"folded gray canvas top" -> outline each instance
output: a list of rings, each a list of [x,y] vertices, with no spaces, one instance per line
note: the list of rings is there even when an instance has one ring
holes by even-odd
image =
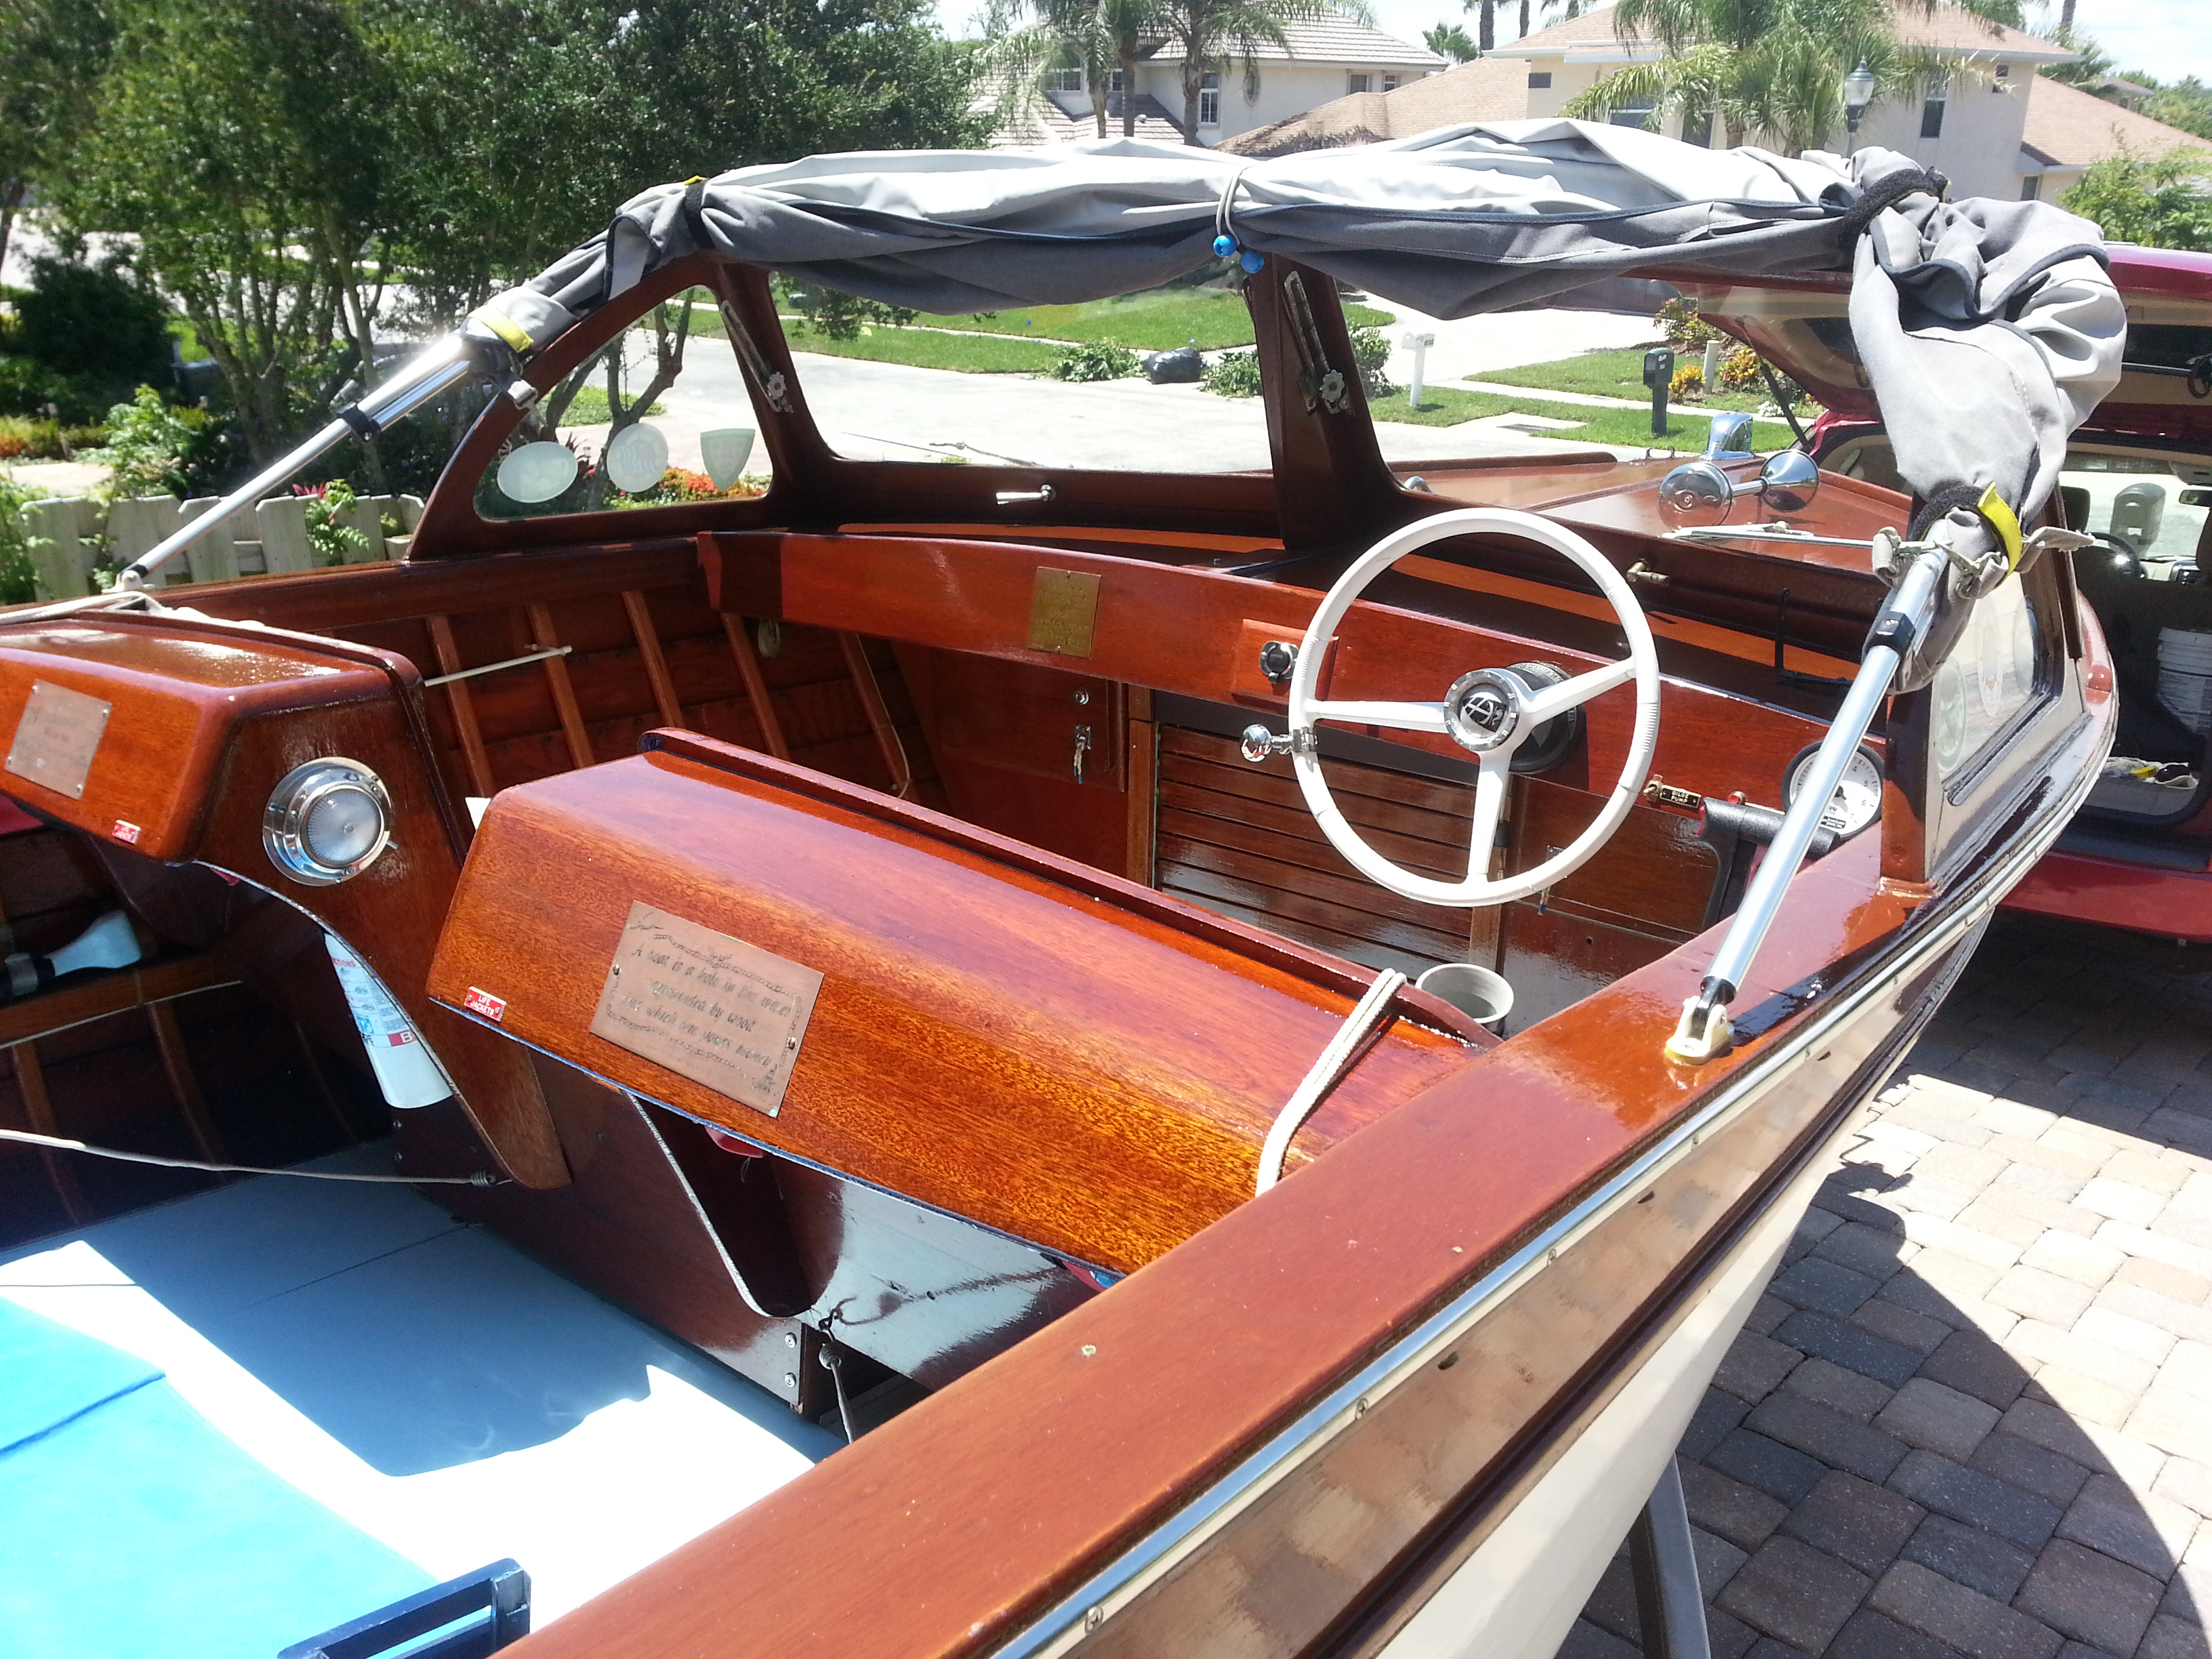
[[[1657,263],[1750,276],[1820,270],[1852,270],[1851,325],[1905,477],[1921,494],[1990,483],[2023,514],[2039,507],[2054,483],[2067,437],[2117,381],[2126,322],[2095,225],[2043,202],[1939,201],[1935,179],[1908,157],[1882,149],[1787,158],[1750,148],[1716,152],[1626,127],[1533,119],[1445,128],[1410,139],[1257,161],[1199,148],[1121,139],[1014,149],[852,153],[734,170],[709,180],[654,188],[623,204],[607,230],[489,306],[503,326],[470,325],[478,337],[527,336],[533,351],[672,259],[703,250],[906,307],[947,314],[1092,300],[1158,285],[1214,259],[1213,240],[1225,230],[1243,249],[1297,261],[1435,317],[1500,309]]]

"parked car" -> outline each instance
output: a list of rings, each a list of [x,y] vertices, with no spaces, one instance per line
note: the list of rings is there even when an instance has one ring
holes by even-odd
[[[2206,672],[2212,670],[2212,255],[2121,246],[2111,250],[2111,270],[2126,302],[2129,330],[2122,380],[2070,440],[2057,496],[2068,526],[2096,536],[2098,545],[2074,556],[2075,582],[2106,635],[2121,694],[2119,729],[2106,772],[2064,836],[2007,901],[2010,907],[2100,923],[2194,945],[2212,943],[2212,793],[2208,792]],[[1823,469],[1904,489],[1852,340],[1845,283],[1793,278],[1782,284],[1680,283],[1709,319],[1722,324],[1792,376],[1828,410],[1808,435]]]

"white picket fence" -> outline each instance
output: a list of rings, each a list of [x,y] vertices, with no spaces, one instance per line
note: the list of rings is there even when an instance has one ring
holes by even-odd
[[[39,600],[82,596],[94,592],[94,566],[103,562],[119,567],[149,551],[183,525],[214,507],[215,496],[183,500],[166,495],[103,502],[76,497],[36,500],[25,503],[13,526],[29,539]],[[261,501],[251,518],[240,514],[194,543],[156,575],[155,585],[168,586],[231,580],[242,575],[305,572],[319,567],[307,535],[308,497],[286,495]],[[358,497],[340,521],[360,532],[364,545],[346,550],[342,562],[348,564],[378,562],[403,556],[423,508],[420,497],[403,495]],[[403,534],[387,538],[382,526],[387,514],[401,523]],[[246,539],[243,533],[256,531],[258,539]]]

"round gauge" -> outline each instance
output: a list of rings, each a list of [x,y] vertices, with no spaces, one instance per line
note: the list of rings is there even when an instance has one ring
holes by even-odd
[[[1881,757],[1870,745],[1862,744],[1852,755],[1821,818],[1821,823],[1841,837],[1849,837],[1875,821],[1880,815],[1884,775]],[[1808,746],[1794,757],[1785,770],[1784,790],[1785,803],[1794,805],[1820,747],[1818,744]]]

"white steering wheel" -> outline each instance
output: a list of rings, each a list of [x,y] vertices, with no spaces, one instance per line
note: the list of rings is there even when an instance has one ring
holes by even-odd
[[[1659,675],[1652,635],[1638,601],[1624,579],[1589,541],[1542,517],[1505,508],[1469,508],[1430,516],[1383,539],[1346,571],[1322,600],[1296,659],[1288,690],[1289,752],[1307,804],[1328,841],[1363,874],[1391,891],[1417,901],[1458,908],[1503,903],[1548,888],[1589,860],[1618,828],[1643,787],[1655,754],[1659,712]],[[1320,701],[1314,694],[1329,641],[1352,605],[1376,578],[1407,555],[1441,540],[1476,533],[1511,536],[1539,544],[1566,556],[1598,585],[1626,635],[1628,659],[1541,688],[1509,669],[1480,669],[1463,676],[1436,702]],[[1468,876],[1456,883],[1415,874],[1375,852],[1346,821],[1332,798],[1321,769],[1315,722],[1322,720],[1448,735],[1474,756],[1478,765]],[[1513,755],[1538,727],[1633,677],[1637,697],[1636,722],[1621,774],[1595,821],[1571,844],[1546,862],[1507,878],[1491,880],[1488,869]]]

